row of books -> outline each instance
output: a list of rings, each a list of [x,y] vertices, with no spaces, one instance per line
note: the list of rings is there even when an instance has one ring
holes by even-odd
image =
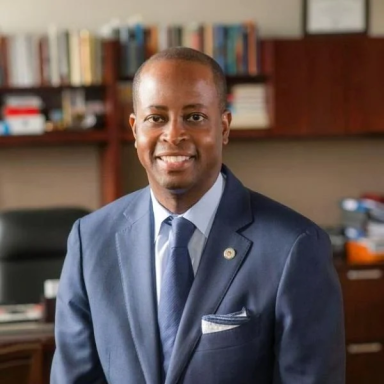
[[[236,24],[211,24],[193,23],[186,25],[175,25],[145,26],[140,23],[125,25],[111,26],[110,35],[120,41],[122,54],[121,58],[121,76],[131,78],[144,60],[156,52],[173,46],[185,46],[201,51],[214,58],[219,64],[227,75],[234,76],[238,75],[247,76],[256,76],[261,72],[260,47],[260,40],[256,24],[250,21]]]
[[[0,86],[7,87],[22,87],[72,85],[76,86],[98,84],[102,82],[103,71],[102,66],[102,39],[88,30],[61,30],[51,27],[46,34],[26,34],[0,35]]]
[[[104,39],[117,39],[121,45],[120,66],[121,78],[132,77],[141,64],[149,57],[160,50],[175,46],[187,46],[201,51],[214,58],[228,75],[257,76],[260,72],[260,45],[257,27],[253,21],[235,24],[202,24],[147,26],[142,23],[112,25],[108,26],[98,33],[94,33],[87,29],[75,30],[60,30],[52,26],[45,34],[24,34],[0,35],[0,87],[20,87],[72,85],[74,86],[100,84],[103,79],[103,56],[102,43]]]

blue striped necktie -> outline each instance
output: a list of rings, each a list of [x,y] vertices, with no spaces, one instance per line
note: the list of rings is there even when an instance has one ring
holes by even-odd
[[[171,230],[168,251],[168,258],[162,279],[158,313],[158,320],[163,352],[163,360],[164,374],[166,375],[168,369],[171,356],[177,332],[183,311],[194,277],[190,256],[188,250],[188,244],[195,229],[194,224],[182,217],[170,217],[172,229]]]

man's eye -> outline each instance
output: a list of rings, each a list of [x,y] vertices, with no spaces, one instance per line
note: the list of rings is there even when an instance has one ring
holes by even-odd
[[[153,116],[149,116],[146,120],[153,123],[160,123],[164,121],[164,120],[161,116],[155,115],[151,115]]]
[[[198,114],[192,114],[188,116],[187,121],[196,122],[200,122],[204,120],[204,117],[202,115]]]

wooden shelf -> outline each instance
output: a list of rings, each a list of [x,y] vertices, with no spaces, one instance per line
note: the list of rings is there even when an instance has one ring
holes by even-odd
[[[268,76],[264,74],[260,74],[256,75],[226,75],[226,79],[229,84],[234,83],[244,83],[242,82],[251,83],[260,83],[268,81]],[[120,77],[119,80],[121,82],[133,81],[133,76],[128,76],[124,77]]]
[[[229,85],[233,83],[263,83],[268,81],[268,76],[264,74],[259,74],[257,75],[226,75],[226,79]]]
[[[272,135],[272,129],[242,129],[234,128],[236,129],[231,129],[230,132],[229,139],[236,139],[243,140],[257,138],[262,138],[271,137]]]
[[[78,144],[107,143],[107,134],[106,130],[95,130],[93,131],[78,132],[76,131],[69,131],[46,133],[42,135],[32,135],[0,136],[0,147],[30,146],[31,145],[49,145],[53,144],[57,145]]]
[[[101,89],[105,87],[105,84],[99,84],[97,85],[83,85],[77,86],[69,85],[49,86],[51,85],[42,86],[20,87],[8,87],[0,86],[0,93],[4,93],[7,92],[11,93],[24,92],[28,91],[29,92],[37,92],[54,91],[66,89]]]
[[[230,139],[241,140],[251,139],[256,138],[263,138],[272,137],[272,129],[231,129],[230,134]],[[128,143],[134,143],[133,133],[129,130],[124,130],[121,134],[121,141]]]

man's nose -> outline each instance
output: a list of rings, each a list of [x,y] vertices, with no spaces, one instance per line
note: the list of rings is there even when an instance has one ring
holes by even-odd
[[[184,125],[182,120],[180,119],[174,118],[176,119],[170,119],[168,123],[165,127],[163,135],[163,140],[175,145],[179,144],[182,141],[186,139],[187,135],[187,133]]]

